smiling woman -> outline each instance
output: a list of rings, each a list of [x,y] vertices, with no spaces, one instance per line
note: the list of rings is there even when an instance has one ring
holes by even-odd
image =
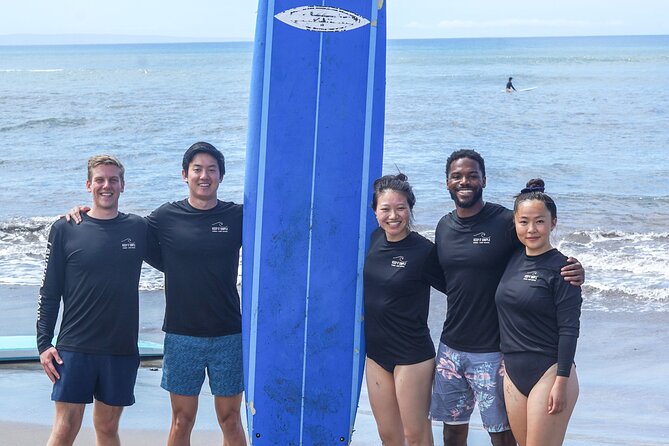
[[[561,445],[566,433],[567,426],[578,397],[579,387],[574,361],[580,325],[581,288],[564,282],[559,270],[567,263],[567,257],[551,247],[550,234],[557,222],[557,210],[554,200],[544,192],[544,180],[532,179],[516,198],[514,206],[514,217],[517,236],[526,248],[513,254],[500,281],[495,297],[499,317],[500,345],[505,364],[504,392],[507,412],[514,436],[521,445],[539,444],[553,446]]]
[[[413,209],[416,199],[406,176],[401,174],[382,176],[375,181],[372,204],[379,226],[372,236],[364,267],[365,334],[366,340],[366,376],[370,402],[382,443],[390,446],[408,444],[432,444],[431,424],[428,419],[435,351],[427,323],[430,285],[444,292],[444,283],[433,243],[410,229]]]

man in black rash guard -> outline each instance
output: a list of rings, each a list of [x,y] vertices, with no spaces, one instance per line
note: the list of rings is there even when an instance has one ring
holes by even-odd
[[[162,205],[147,217],[150,239],[155,240],[163,263],[161,270],[165,273],[166,310],[163,329],[166,333],[161,387],[169,391],[172,408],[172,419],[168,442],[170,446],[189,444],[197,413],[198,399],[206,372],[208,376],[216,412],[226,445],[247,445],[240,414],[243,385],[240,298],[236,287],[242,236],[242,205],[217,200],[217,192],[225,173],[224,155],[210,143],[199,142],[192,145],[184,154],[182,162],[182,177],[189,187],[188,199]],[[74,208],[68,215],[76,221],[80,219],[79,212],[86,208]]]
[[[217,191],[225,173],[224,156],[209,143],[199,142],[189,148],[183,156],[183,178],[189,188],[189,198],[178,202],[167,203],[154,211],[147,219],[150,229],[157,235],[164,263],[166,302],[166,310],[163,329],[166,333],[162,387],[170,392],[172,407],[172,422],[168,445],[190,444],[190,436],[197,412],[198,400],[206,368],[212,393],[215,397],[215,407],[226,445],[246,445],[240,412],[243,387],[240,298],[236,287],[242,235],[242,205],[217,200]]]
[[[512,253],[522,247],[515,234],[512,211],[499,205],[483,202],[483,190],[486,186],[485,165],[482,156],[473,150],[457,150],[450,155],[446,164],[447,187],[455,205],[455,210],[440,219],[435,234],[435,244],[446,282],[447,314],[437,353],[434,385],[430,412],[432,420],[444,421],[444,446],[466,446],[469,419],[477,402],[484,427],[489,433],[494,446],[508,446],[516,444],[510,428],[503,401],[503,366],[499,343],[499,329],[494,297],[497,286]],[[577,286],[583,282],[583,269],[576,260],[563,269],[564,278]]]
[[[119,161],[107,155],[98,155],[89,159],[87,189],[92,195],[93,205],[79,226],[60,218],[51,228],[47,248],[46,265],[40,292],[37,325],[37,342],[40,360],[46,374],[54,384],[52,396],[56,406],[55,420],[48,445],[71,445],[78,434],[86,404],[95,401],[93,420],[98,444],[119,444],[118,426],[123,407],[134,404],[133,391],[139,363],[138,345],[138,285],[142,263],[147,251],[147,224],[140,216],[118,212],[118,199],[124,187],[124,169]],[[52,344],[62,296],[63,314],[56,347]]]

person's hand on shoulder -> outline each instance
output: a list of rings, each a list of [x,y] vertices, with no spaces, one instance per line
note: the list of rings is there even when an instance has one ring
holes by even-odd
[[[91,207],[82,205],[80,206],[75,206],[69,210],[68,214],[65,214],[65,218],[68,222],[72,220],[77,224],[81,223],[82,219],[81,214],[90,211]]]
[[[567,260],[568,264],[561,268],[561,274],[565,281],[569,282],[572,286],[581,286],[585,281],[585,271],[583,267],[579,261],[576,258],[570,257]]]

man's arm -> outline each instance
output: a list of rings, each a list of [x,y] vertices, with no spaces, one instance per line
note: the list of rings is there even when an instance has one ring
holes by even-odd
[[[152,214],[145,218],[147,225],[147,247],[145,259],[145,262],[160,271],[164,273],[164,266],[158,232],[158,227],[155,210]]]
[[[65,265],[65,259],[62,253],[62,227],[58,227],[54,223],[49,234],[46,253],[46,262],[42,285],[39,290],[38,315],[36,326],[38,350],[40,354],[40,361],[49,379],[54,382],[60,377],[53,363],[54,360],[62,365],[62,361],[56,349],[52,344],[63,288]]]

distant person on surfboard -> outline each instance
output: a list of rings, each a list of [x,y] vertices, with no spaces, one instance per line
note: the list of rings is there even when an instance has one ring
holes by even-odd
[[[364,268],[364,290],[367,386],[370,403],[382,444],[390,446],[433,444],[431,425],[428,416],[430,402],[435,352],[427,322],[431,285],[443,292],[445,285],[433,243],[416,232],[411,231],[412,211],[416,199],[406,176],[401,174],[382,176],[375,181],[372,204],[379,226],[372,234]]]
[[[517,91],[513,85],[512,82],[513,77],[509,77],[506,86],[506,92],[510,92]]]
[[[124,407],[135,403],[134,388],[139,364],[138,339],[139,316],[138,305],[138,287],[142,264],[148,249],[146,221],[140,216],[118,212],[119,198],[124,189],[124,167],[117,159],[108,155],[97,155],[89,158],[86,187],[92,196],[92,206],[79,225],[60,219],[53,224],[49,234],[44,275],[39,294],[37,328],[37,344],[42,367],[53,384],[51,398],[55,403],[55,418],[48,445],[72,445],[79,431],[86,405],[94,402],[93,419],[97,444],[119,444],[118,426]],[[52,342],[62,299],[63,305],[62,322],[56,345]]]

